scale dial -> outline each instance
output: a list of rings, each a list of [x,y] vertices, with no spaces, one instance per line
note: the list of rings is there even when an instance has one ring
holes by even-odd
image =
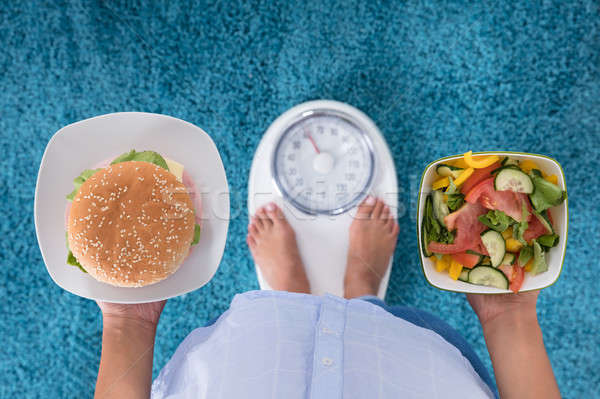
[[[304,113],[283,131],[275,148],[272,166],[274,179],[284,198],[302,211],[309,214],[335,215],[343,213],[357,205],[366,195],[372,183],[375,165],[373,149],[369,136],[356,120],[347,114],[332,110],[315,110]]]

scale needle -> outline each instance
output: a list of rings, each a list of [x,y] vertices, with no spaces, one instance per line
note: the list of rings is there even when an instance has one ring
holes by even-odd
[[[317,154],[320,154],[320,151],[315,142],[313,138],[312,137],[311,133],[309,131],[305,130],[305,137],[307,137],[309,139],[313,146]]]

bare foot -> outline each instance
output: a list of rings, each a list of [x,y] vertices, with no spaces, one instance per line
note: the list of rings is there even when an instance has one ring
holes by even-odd
[[[294,292],[310,293],[310,288],[303,264],[300,257],[295,237],[295,233],[282,212],[275,204],[271,203],[258,210],[248,226],[247,244],[255,261],[269,285],[275,290]]]
[[[389,207],[379,199],[368,197],[359,207],[355,218],[350,227],[350,238],[346,272],[344,282],[344,295],[347,299],[367,295],[376,295],[382,278],[385,273],[396,245],[399,228],[397,221],[392,217]]]

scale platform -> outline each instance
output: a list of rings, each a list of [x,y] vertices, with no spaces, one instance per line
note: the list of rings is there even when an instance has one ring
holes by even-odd
[[[349,228],[356,213],[356,207],[368,195],[379,197],[389,206],[393,216],[397,218],[398,188],[395,167],[390,151],[380,131],[370,118],[356,108],[341,102],[326,100],[317,100],[298,105],[287,111],[275,120],[265,133],[254,155],[248,183],[248,212],[251,217],[257,209],[270,202],[276,203],[282,210],[295,232],[300,254],[311,286],[311,293],[317,295],[328,293],[343,297],[343,284],[349,240]],[[380,284],[378,296],[383,299],[387,290],[393,259],[390,264]],[[256,264],[257,276],[261,289],[271,289]]]

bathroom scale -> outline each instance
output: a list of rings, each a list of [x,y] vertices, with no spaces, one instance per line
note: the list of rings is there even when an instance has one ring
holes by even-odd
[[[390,151],[381,133],[373,121],[357,108],[341,102],[326,100],[319,100],[302,103],[290,109],[277,118],[265,132],[254,155],[248,183],[248,212],[251,219],[256,210],[270,202],[276,203],[282,210],[295,232],[299,250],[313,294],[318,295],[329,293],[342,297],[344,292],[343,285],[349,241],[349,228],[356,214],[357,206],[369,195],[379,197],[388,205],[393,216],[397,218],[398,188],[395,167]],[[378,296],[383,299],[387,289],[393,258],[380,284]],[[271,289],[262,276],[259,265],[255,265],[258,279],[261,289]]]

